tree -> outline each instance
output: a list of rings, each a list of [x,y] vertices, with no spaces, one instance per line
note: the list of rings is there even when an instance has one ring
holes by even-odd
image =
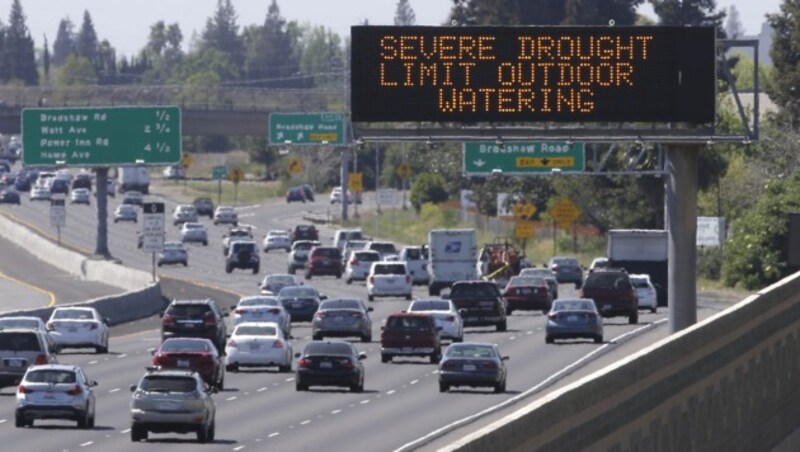
[[[98,39],[89,10],[85,10],[81,27],[75,41],[75,49],[77,54],[85,58],[94,64],[96,63],[98,47]]]
[[[796,130],[800,124],[800,38],[800,0],[784,0],[781,6],[780,13],[767,15],[767,20],[775,30],[772,47],[770,53],[774,67],[772,82],[767,87],[767,93],[781,108],[783,119],[791,128]]]
[[[297,83],[293,79],[299,69],[299,62],[293,47],[295,38],[291,33],[286,21],[281,15],[276,0],[272,0],[263,25],[247,27],[243,33],[246,50],[246,76],[251,86],[263,86],[267,87],[282,86],[292,86]]]
[[[333,79],[341,81],[340,77],[344,66],[343,50],[340,36],[334,32],[320,25],[306,30],[302,39],[303,49],[300,64],[301,73],[313,78],[317,87],[329,83]]]
[[[51,60],[48,42],[46,35],[44,37],[43,66],[43,71],[45,79],[45,83],[49,85],[50,79],[50,72]]]
[[[244,68],[245,54],[244,44],[239,34],[239,27],[237,23],[237,15],[233,6],[230,0],[218,0],[217,9],[213,17],[208,19],[200,39],[200,51],[215,50],[227,54],[230,61],[235,69],[233,77],[229,79],[227,78],[222,80],[234,80],[238,79]]]
[[[720,27],[725,16],[725,11],[716,12],[716,0],[650,0],[654,10],[659,19],[660,25],[687,26],[709,26]]]
[[[92,63],[84,57],[72,54],[68,56],[66,61],[61,70],[58,79],[59,86],[65,87],[69,87],[89,85],[93,85],[97,83],[97,76]]]
[[[528,0],[524,1],[512,0],[453,0],[450,18],[460,25],[559,25],[565,18],[565,7],[563,1],[543,0]]]
[[[56,66],[63,65],[66,61],[68,55],[75,52],[75,41],[74,26],[68,17],[61,20],[59,23],[57,34],[53,46],[52,64]]]
[[[563,21],[564,24],[571,25],[608,25],[612,19],[616,25],[620,26],[633,25],[637,19],[636,9],[644,0],[566,0],[566,16]]]
[[[398,0],[395,14],[394,19],[394,25],[399,26],[411,26],[416,24],[416,18],[415,13],[412,8],[408,0]]]
[[[418,213],[424,203],[442,203],[448,200],[448,194],[445,187],[445,180],[440,174],[428,173],[422,173],[415,178],[410,193],[410,201]]]
[[[98,75],[98,80],[99,84],[113,84],[117,82],[118,76],[116,54],[116,50],[110,43],[108,40],[104,39],[99,44],[97,48],[96,58],[94,65],[96,71]]]
[[[163,20],[157,22],[150,27],[150,31],[147,46],[154,54],[161,55],[167,43],[166,28],[165,22]]]
[[[18,80],[28,85],[38,85],[38,69],[37,71],[34,43],[26,24],[26,18],[19,0],[12,1],[8,27],[5,28],[0,66],[4,66],[3,71],[3,81]]]
[[[741,22],[740,15],[735,5],[731,5],[728,9],[727,18],[725,25],[725,30],[728,38],[732,39],[736,39],[740,37],[744,34],[744,28]]]

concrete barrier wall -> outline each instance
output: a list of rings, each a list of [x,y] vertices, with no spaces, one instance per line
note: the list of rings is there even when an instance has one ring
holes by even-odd
[[[731,308],[560,390],[554,392],[503,419],[444,448],[450,451],[516,450],[521,451],[568,451],[591,450],[616,452],[629,451],[755,451],[770,450],[793,432],[800,422],[800,274],[796,274],[750,297]],[[800,450],[800,446],[789,444],[790,450]]]

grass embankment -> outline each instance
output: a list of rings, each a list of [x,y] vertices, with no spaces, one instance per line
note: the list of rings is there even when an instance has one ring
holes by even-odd
[[[261,202],[268,198],[285,196],[282,184],[276,181],[268,182],[240,182],[237,189],[231,181],[222,181],[221,199],[218,199],[218,193],[219,181],[173,181],[155,180],[153,191],[183,202],[190,202],[197,197],[210,197],[215,204],[234,205],[253,204]]]

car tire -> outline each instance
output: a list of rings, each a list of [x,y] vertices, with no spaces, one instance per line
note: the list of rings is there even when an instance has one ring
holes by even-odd
[[[504,320],[502,321],[496,325],[496,331],[500,332],[504,332],[507,331],[507,322],[508,321]]]
[[[454,342],[463,342],[464,338],[463,339],[463,334],[461,337],[455,338],[451,341]]]
[[[410,293],[406,295],[405,298],[408,301],[412,300],[412,294]]]
[[[382,354],[381,357],[381,362],[384,363],[388,363],[392,361],[392,356],[388,354]]]
[[[132,442],[136,442],[145,441],[148,439],[148,431],[143,428],[139,426],[134,424],[131,428],[130,433]]]
[[[287,271],[287,273],[291,274],[295,274],[295,268],[292,266],[288,266]]]
[[[635,312],[629,315],[628,320],[629,324],[635,325],[633,324],[638,324],[638,311]]]
[[[23,415],[18,409],[15,413],[15,427],[18,428],[22,428],[26,426],[27,424]]]
[[[308,390],[308,386],[298,381],[296,384],[296,391],[306,391]]]
[[[345,280],[346,284],[351,285],[353,280],[351,279],[353,278],[348,278]]]
[[[439,286],[435,285],[430,285],[429,288],[429,295],[432,296],[439,296],[441,291],[441,289]]]
[[[553,344],[554,342],[554,338],[550,336],[546,336],[545,339],[545,343],[548,344]]]
[[[653,313],[657,313],[657,307],[653,306],[655,307],[650,308],[650,312]]]
[[[90,418],[89,416],[88,424],[88,428],[90,429],[94,429],[95,425],[95,414],[91,414],[93,415]]]
[[[323,340],[324,337],[323,334],[319,333],[313,333],[312,336],[312,340]]]
[[[203,241],[203,246],[208,246],[208,241],[206,240],[207,241]]]
[[[184,261],[183,263],[184,267],[188,267],[188,261]]]
[[[370,294],[368,294],[368,301],[372,302],[373,300],[374,302],[374,295]]]
[[[232,273],[232,267],[230,265],[226,265],[225,271],[229,274]]]
[[[254,274],[258,274],[260,270],[260,268],[261,267],[257,266],[253,268],[252,273]]]
[[[108,352],[108,347],[106,346],[96,346],[95,349],[96,354],[107,354]]]
[[[89,422],[88,407],[87,409],[78,413],[77,418],[77,427],[80,429],[87,429],[88,427]]]
[[[292,367],[290,362],[289,364],[280,366],[278,368],[279,372],[284,373],[288,373],[292,371]]]
[[[494,392],[497,393],[505,393],[506,391],[506,384],[505,380],[499,383],[494,386]]]
[[[209,440],[210,426],[204,426],[206,425],[199,427],[196,433],[197,441],[200,443],[207,443]]]
[[[224,390],[224,386],[225,376],[224,372],[221,372],[220,378],[216,384],[217,389],[220,391]]]
[[[601,335],[599,335],[594,337],[594,343],[603,343],[603,336]]]
[[[355,393],[359,393],[363,392],[364,388],[363,387],[363,383],[361,383],[354,385],[350,386],[350,391]]]
[[[431,364],[438,364],[441,359],[441,352],[440,351],[436,352],[435,352],[430,355],[429,356],[429,360]]]
[[[213,442],[215,439],[215,423],[213,420],[212,423],[209,429],[208,436],[208,440],[209,442]]]
[[[372,335],[370,334],[368,335],[362,335],[361,338],[361,342],[364,343],[368,343],[372,342]]]
[[[341,279],[342,275],[342,273],[337,273],[336,276],[337,279]]]
[[[306,272],[305,275],[305,279],[309,280],[312,279],[312,274],[310,272]]]
[[[229,364],[225,366],[226,371],[235,373],[238,372],[238,365],[234,364]]]
[[[511,316],[513,312],[513,309],[509,307],[507,308],[506,309],[506,314],[507,316]]]
[[[441,382],[439,382],[439,392],[442,393],[448,392],[450,388],[449,384]]]
[[[159,261],[157,264],[158,267],[161,267],[162,265],[161,261],[160,263]]]

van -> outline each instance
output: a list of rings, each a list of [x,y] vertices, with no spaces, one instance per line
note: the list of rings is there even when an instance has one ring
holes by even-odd
[[[340,229],[335,231],[333,238],[333,245],[341,250],[342,250],[346,241],[353,240],[364,240],[364,236],[362,231],[359,227],[358,229]]]
[[[55,356],[50,352],[47,340],[43,333],[37,330],[18,328],[0,329],[0,388],[17,385],[22,379],[28,367],[33,365],[52,364],[57,362]]]

